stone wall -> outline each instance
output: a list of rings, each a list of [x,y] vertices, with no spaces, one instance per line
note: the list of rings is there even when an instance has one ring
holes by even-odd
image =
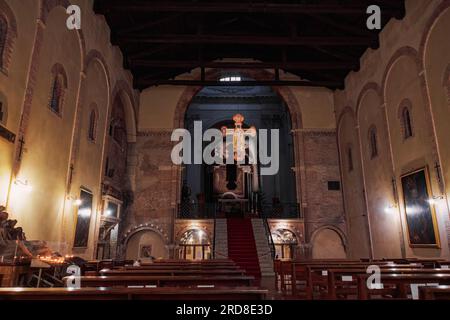
[[[448,160],[448,129],[449,105],[447,85],[450,50],[447,39],[450,26],[450,0],[406,0],[406,17],[402,20],[391,20],[380,34],[380,48],[376,50],[368,49],[361,59],[361,69],[357,72],[352,72],[347,76],[345,90],[335,92],[335,107],[338,120],[338,137],[349,237],[350,252],[355,257],[371,255],[376,258],[405,256],[410,257],[449,257],[448,229],[449,213],[448,199],[449,187],[447,183],[450,171]],[[401,183],[401,176],[421,168],[427,168],[430,174],[430,195],[435,209],[441,247],[422,248],[410,246]],[[405,137],[405,126],[402,119],[402,110],[407,107],[411,117],[412,137]],[[369,131],[375,129],[378,153],[373,157]],[[353,169],[349,170],[349,149],[353,158]]]
[[[306,189],[302,191],[306,196],[302,206],[303,211],[305,216],[306,238],[308,242],[315,230],[328,225],[337,227],[345,232],[345,224],[342,195],[341,189],[337,190],[329,190],[328,186],[328,182],[340,182],[340,176],[337,145],[336,142],[336,134],[334,129],[303,129],[303,152],[305,156],[305,161],[304,163],[306,175],[304,184]]]
[[[75,227],[77,219],[77,208],[72,201],[79,197],[81,188],[89,190],[94,199],[89,230],[88,244],[86,248],[77,248],[76,253],[87,258],[93,258],[102,207],[102,188],[105,154],[105,143],[111,115],[111,104],[117,96],[123,101],[128,142],[134,142],[136,135],[136,113],[138,109],[138,93],[133,90],[131,73],[123,69],[123,58],[119,49],[110,44],[110,29],[102,16],[95,15],[92,9],[93,2],[89,0],[44,0],[28,1],[0,0],[0,12],[8,21],[8,60],[0,74],[0,95],[7,108],[7,119],[3,125],[16,136],[15,144],[0,138],[0,203],[6,205],[11,217],[18,220],[29,238],[47,241],[63,254],[72,253]],[[61,112],[57,115],[49,107],[55,69],[64,74],[65,84]],[[71,3],[81,6],[82,18],[81,30],[69,30],[66,26],[67,15],[66,9]],[[95,137],[93,141],[88,140],[89,116],[93,109],[97,110]]]

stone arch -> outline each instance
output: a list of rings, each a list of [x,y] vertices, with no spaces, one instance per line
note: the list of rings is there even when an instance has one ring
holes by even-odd
[[[341,160],[341,169],[345,168],[344,167],[345,150],[341,150],[341,135],[342,123],[345,117],[348,116],[352,119],[355,126],[357,126],[356,117],[356,115],[353,108],[349,106],[348,106],[343,109],[338,118],[337,123],[337,142],[339,153],[339,157]],[[347,149],[349,144],[348,141],[345,145]],[[353,160],[359,160],[354,158],[354,151],[353,154]],[[352,145],[350,145],[354,148],[356,146]]]
[[[143,231],[152,231],[156,233],[163,238],[166,243],[170,242],[169,241],[169,238],[166,232],[159,226],[152,224],[148,223],[144,225],[135,226],[127,231],[123,236],[121,242],[123,244],[126,246],[130,238],[137,233]]]
[[[337,121],[337,129],[339,133],[339,129],[340,128],[344,117],[345,116],[348,114],[350,116],[355,120],[355,125],[356,123],[356,115],[353,108],[349,106],[348,106],[344,108],[340,114]],[[338,138],[339,136],[339,134],[338,133]]]
[[[306,176],[304,164],[304,153],[300,152],[301,146],[303,140],[302,133],[300,129],[303,128],[303,123],[300,105],[292,91],[287,87],[273,86],[272,88],[280,97],[284,102],[290,115],[294,142],[294,168],[296,183],[296,194],[297,202],[302,203],[301,199],[305,197],[304,190],[306,190]],[[185,89],[180,98],[175,109],[174,117],[173,128],[184,128],[184,120],[185,114],[193,99],[204,86],[190,86]],[[256,80],[272,80],[274,75],[266,70],[258,70],[238,69],[233,71]],[[174,178],[177,182],[172,194],[173,203],[177,203],[180,197],[181,179],[181,170],[174,169],[173,174]],[[205,80],[217,80],[221,74],[221,70],[217,69],[213,69],[206,72],[205,76]]]
[[[291,117],[291,124],[293,129],[299,129],[303,127],[300,105],[291,90],[286,87],[273,86],[272,88],[282,99],[286,105]],[[201,86],[192,86],[185,89],[180,98],[176,107],[174,117],[174,128],[184,128],[184,116],[192,100],[195,96],[203,87]],[[240,69],[235,71],[235,72],[252,78],[256,80],[269,80],[273,78],[273,74],[265,70],[250,70]],[[217,80],[221,73],[217,68],[206,72],[205,77],[206,80]]]
[[[5,1],[6,0],[0,0],[0,14],[3,14],[6,18],[8,22],[8,31],[11,32],[11,36],[15,39],[18,35],[18,31],[16,18],[13,12],[9,6]]]
[[[370,250],[370,245],[368,245],[370,241],[366,218],[367,214],[367,209],[366,200],[361,190],[364,190],[364,185],[363,166],[361,149],[359,129],[354,108],[347,106],[343,110],[339,116],[337,124],[337,135],[339,155],[340,170],[342,185],[342,192],[344,203],[345,218],[347,225],[347,235],[351,242],[347,246],[352,257],[358,257],[363,255],[367,255]],[[353,171],[345,170],[347,164],[346,160],[347,156],[345,148],[350,144],[352,145],[353,167]]]
[[[334,226],[330,225],[326,225],[319,228],[314,231],[311,237],[312,251],[312,259],[323,259],[338,258],[345,259],[347,256],[347,241],[344,233],[338,228]]]
[[[169,254],[167,246],[167,239],[156,229],[148,227],[143,227],[136,230],[129,235],[128,235],[124,244],[125,254],[125,258],[129,260],[145,259],[145,257],[142,257],[140,252],[143,245],[151,246],[152,250],[151,255],[156,258],[162,257],[163,258],[167,258]],[[151,238],[144,241],[141,239],[146,235],[150,235]]]
[[[419,47],[419,53],[421,60],[421,69],[422,73],[420,78],[422,89],[425,99],[425,105],[430,113],[429,117],[432,124],[430,130],[432,133],[433,143],[432,148],[434,160],[438,164],[443,165],[448,157],[444,146],[439,146],[441,137],[439,128],[444,128],[446,124],[442,124],[438,119],[448,119],[448,107],[450,107],[450,65],[445,65],[445,60],[439,62],[439,68],[427,68],[427,64],[432,61],[429,56],[430,52],[436,52],[436,46],[431,45],[436,31],[443,24],[445,25],[447,21],[446,17],[450,14],[450,0],[441,0],[438,6],[436,6],[433,12],[429,17],[423,29],[422,38]],[[436,103],[436,89],[438,72],[443,72],[443,96],[447,103],[446,108],[440,110]],[[439,182],[439,188],[441,193],[445,190],[449,180],[447,174],[443,174]],[[443,137],[443,141],[447,140],[448,131]],[[443,55],[440,49],[438,54]],[[448,50],[446,45],[444,50]],[[433,82],[432,87],[430,81]],[[445,104],[445,100],[441,101]]]
[[[357,122],[359,125],[359,118],[361,107],[361,103],[366,94],[370,91],[375,91],[378,96],[379,97],[381,102],[383,101],[383,96],[382,91],[380,87],[377,83],[373,82],[369,82],[361,90],[357,100],[356,115]]]
[[[132,90],[128,84],[128,83],[123,80],[116,81],[116,83],[112,92],[113,101],[118,97],[120,98],[124,107],[125,115],[125,119],[127,131],[127,140],[130,144],[136,142],[137,131],[136,116],[135,109],[135,105],[133,97]]]
[[[13,12],[9,6],[4,0],[0,0],[0,14],[6,21],[6,32],[4,40],[4,47],[2,55],[2,64],[0,67],[4,72],[7,72],[10,62],[12,55],[13,50],[14,42],[18,35],[17,25],[16,18]]]
[[[417,76],[420,83],[421,92],[424,102],[424,111],[426,119],[426,123],[431,124],[427,128],[429,135],[431,139],[431,148],[432,154],[436,161],[438,161],[438,152],[436,140],[436,137],[433,126],[434,121],[432,119],[431,108],[426,86],[427,86],[424,74],[423,72],[424,64],[422,57],[417,50],[409,46],[406,46],[399,49],[394,53],[386,67],[383,77],[381,91],[382,89],[382,94],[383,100],[386,103],[387,82],[392,71],[397,62],[401,59],[405,57],[412,59],[415,63],[419,72]]]
[[[431,35],[432,31],[434,27],[438,22],[440,17],[445,14],[445,12],[450,6],[450,0],[442,0],[442,2],[436,7],[434,11],[428,20],[425,26],[424,30],[422,34],[422,38],[419,47],[419,56],[421,59],[421,69],[419,70],[424,70],[424,64],[427,45],[429,39]]]
[[[89,68],[91,67],[93,63],[97,63],[104,72],[104,78],[106,81],[106,102],[105,107],[108,109],[111,103],[111,98],[109,93],[111,92],[110,76],[108,66],[103,57],[97,50],[91,50],[87,55],[82,68],[82,80],[85,84],[87,77]],[[82,120],[81,118],[85,107],[81,98],[78,102],[77,108],[78,112],[77,111],[76,134],[77,139],[74,139],[71,157],[71,164],[75,163],[78,155],[80,144],[80,139],[83,134],[81,131],[82,125]],[[97,136],[95,142],[103,139],[100,135],[99,129],[97,126]],[[97,105],[97,125],[100,120],[100,110]],[[83,90],[86,91],[85,85]]]
[[[345,167],[348,162],[347,156],[348,158],[347,152],[350,147],[352,151],[352,157],[353,169],[350,171],[353,171],[355,162],[360,160],[360,156],[359,152],[355,154],[355,147],[352,143],[346,142],[344,146],[341,145],[341,135],[342,123],[345,116],[349,116],[352,119],[355,126],[357,125],[355,112],[349,105],[343,109],[338,118],[337,123],[337,133],[336,138],[337,136],[338,156],[340,161],[341,175],[341,180],[344,187],[344,180],[342,174]],[[345,147],[343,151],[341,147]]]
[[[50,12],[54,9],[58,7],[64,8],[64,12],[71,4],[69,0],[41,0],[39,19],[39,22],[46,25]],[[84,34],[81,28],[80,30],[75,30],[70,32],[76,32],[79,40],[80,53],[81,59],[81,66],[84,66],[84,62],[86,55],[86,44]]]
[[[182,236],[182,235],[191,230],[200,230],[204,231],[207,235],[209,241],[212,245],[213,235],[212,230],[211,230],[205,226],[201,227],[202,226],[192,225],[187,225],[180,229],[176,234],[174,239],[177,244],[179,243]]]
[[[111,79],[109,70],[108,65],[105,60],[102,54],[98,51],[94,49],[90,51],[89,52],[86,56],[83,67],[83,73],[87,73],[86,72],[91,63],[95,62],[94,61],[98,62],[104,71],[107,82],[108,92],[112,91],[111,90]]]
[[[406,56],[414,60],[416,63],[419,70],[422,70],[423,64],[422,60],[420,58],[418,51],[412,47],[406,46],[399,49],[394,53],[386,66],[383,76],[382,84],[381,89],[383,99],[386,95],[386,84],[393,67],[397,62],[401,58]]]

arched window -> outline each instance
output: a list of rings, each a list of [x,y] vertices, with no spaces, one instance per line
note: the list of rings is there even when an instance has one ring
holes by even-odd
[[[371,157],[372,159],[378,156],[378,152],[377,135],[376,128],[373,126],[372,126],[369,131],[369,139],[370,151]]]
[[[113,119],[110,124],[109,135],[123,148],[126,144],[126,133],[125,124],[122,118],[118,119]]]
[[[95,141],[96,139],[97,118],[97,114],[95,109],[94,107],[91,111],[89,118],[89,122],[88,139],[91,141]]]
[[[67,90],[67,77],[64,68],[61,64],[55,64],[52,68],[51,73],[52,71],[53,77],[51,87],[50,99],[49,106],[50,110],[61,116],[62,110],[64,98],[65,91]]]
[[[280,259],[293,259],[294,257],[295,248],[298,243],[296,235],[291,231],[287,229],[279,229],[272,233],[272,237],[275,247],[276,252],[276,256]]]
[[[0,15],[0,68],[3,69],[4,67],[4,58],[7,41],[8,28],[8,24],[6,19],[4,16]]]
[[[413,132],[412,127],[410,112],[408,108],[406,107],[404,107],[402,113],[402,117],[404,133],[404,139],[407,139],[413,136]]]
[[[348,171],[350,172],[353,171],[354,167],[353,160],[352,148],[350,147],[348,147],[347,152],[348,167]]]
[[[1,124],[5,124],[6,120],[6,108],[3,103],[4,102],[0,101],[0,122]]]

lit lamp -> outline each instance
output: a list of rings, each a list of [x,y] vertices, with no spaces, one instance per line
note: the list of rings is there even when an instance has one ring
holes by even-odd
[[[439,200],[443,200],[444,198],[443,194],[438,196],[433,196],[433,197],[428,199],[427,202],[431,205],[436,205],[438,201]]]
[[[91,216],[92,210],[88,208],[84,208],[86,209],[82,209],[78,211],[78,214],[80,217],[87,218]]]
[[[388,214],[389,214],[393,213],[396,208],[397,208],[397,204],[393,203],[395,204],[390,204],[385,207],[384,212]]]
[[[72,201],[73,206],[78,207],[82,205],[82,200],[76,197],[70,196],[69,197],[68,195],[67,200]]]
[[[14,182],[15,185],[21,190],[27,193],[31,192],[32,191],[32,187],[28,180],[26,180],[16,179]]]

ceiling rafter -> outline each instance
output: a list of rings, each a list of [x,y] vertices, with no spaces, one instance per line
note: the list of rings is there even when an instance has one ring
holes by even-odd
[[[229,44],[252,45],[277,46],[312,46],[316,45],[321,46],[341,46],[356,45],[367,46],[373,45],[378,41],[378,37],[373,36],[369,37],[359,36],[299,36],[295,37],[275,36],[247,35],[207,35],[203,34],[199,35],[172,34],[162,35],[145,35],[141,35],[122,37],[118,37],[117,41],[121,43],[159,44],[165,44],[169,43],[178,44]]]
[[[344,62],[328,61],[323,62],[311,61],[267,62],[225,62],[215,61],[207,62],[183,60],[133,60],[131,64],[135,67],[172,68],[188,68],[192,69],[200,67],[219,69],[272,69],[279,68],[277,69],[304,70],[339,70],[353,68],[357,66],[354,62],[348,61]]]
[[[140,89],[159,84],[182,85],[224,85],[210,80],[206,81],[206,68],[236,72],[243,69],[274,70],[273,81],[230,84],[231,85],[264,85],[324,86],[332,89],[341,88],[348,73],[359,68],[360,58],[368,47],[375,49],[379,46],[379,30],[366,29],[367,5],[380,4],[382,11],[382,28],[386,25],[392,17],[401,18],[405,11],[404,0],[323,0],[315,2],[310,0],[235,0],[223,1],[198,0],[192,1],[170,0],[94,0],[94,9],[97,14],[103,14],[111,29],[111,41],[122,49],[126,67],[130,68],[134,76],[135,87]],[[178,75],[189,72],[197,68],[201,69],[198,80],[176,80]],[[285,81],[278,76],[282,70],[299,77],[300,81]]]
[[[263,13],[267,14],[271,13],[284,14],[320,14],[349,15],[361,15],[361,13],[366,11],[368,4],[383,4],[385,7],[385,14],[392,15],[400,14],[401,7],[397,2],[389,1],[360,1],[356,3],[341,4],[337,3],[311,4],[297,3],[278,3],[256,2],[198,2],[176,1],[159,1],[143,2],[127,0],[124,4],[123,1],[101,0],[99,6],[106,6],[110,11],[147,12],[157,12],[164,13],[168,12],[207,13]]]

